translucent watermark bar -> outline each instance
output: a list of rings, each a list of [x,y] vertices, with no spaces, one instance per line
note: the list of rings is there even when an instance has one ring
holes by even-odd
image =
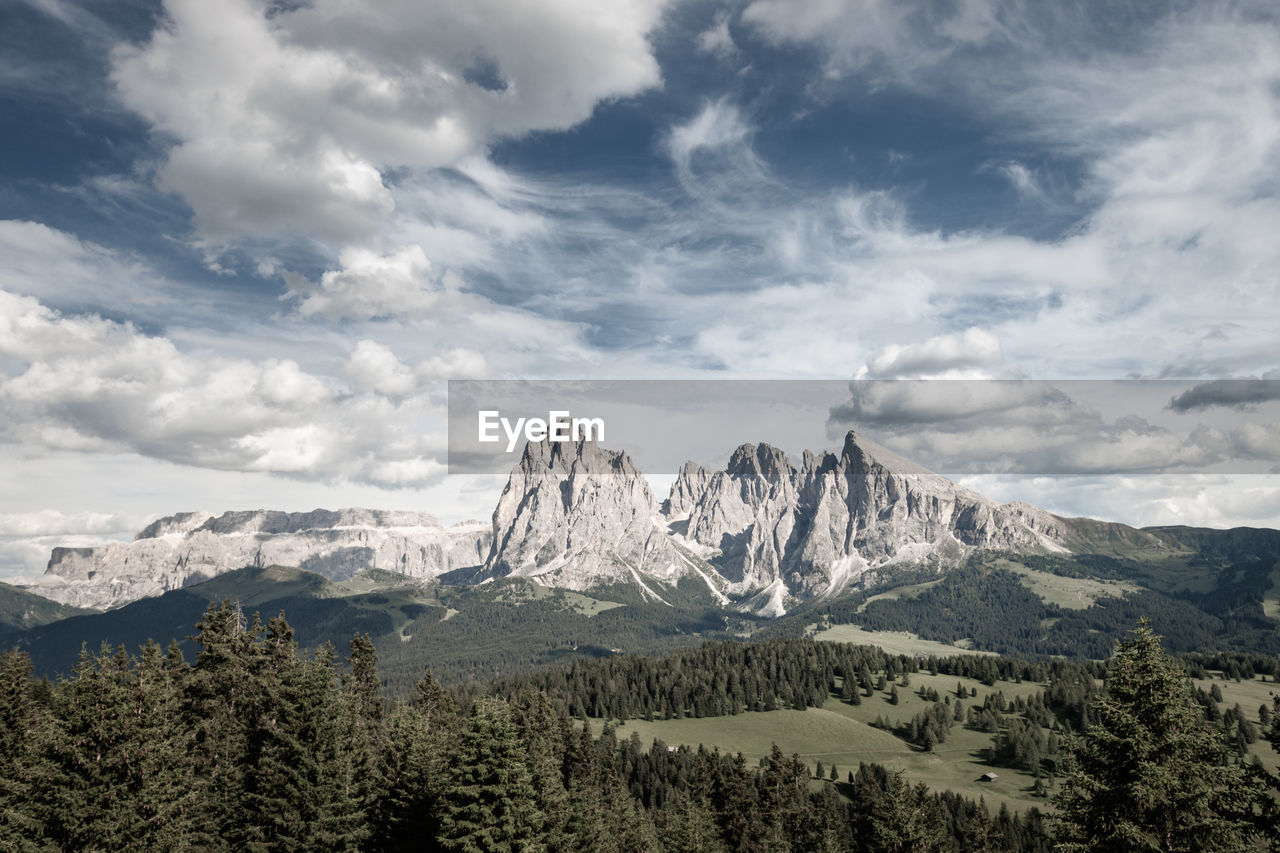
[[[766,443],[786,451],[797,465],[804,450],[839,452],[850,430],[938,473],[1042,475],[1280,473],[1280,380],[450,380],[448,384],[448,469],[451,474],[496,474],[511,471],[528,441],[574,444],[584,441],[627,453],[644,474],[674,474],[688,461],[719,469],[738,445]]]

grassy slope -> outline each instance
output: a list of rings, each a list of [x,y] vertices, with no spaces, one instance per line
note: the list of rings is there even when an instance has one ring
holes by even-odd
[[[921,593],[939,583],[941,579],[914,584],[909,584],[871,595],[857,607],[857,612],[864,612],[867,606],[876,601],[883,600],[895,600],[917,596]]]
[[[702,744],[733,754],[741,752],[752,762],[768,755],[774,742],[788,755],[796,752],[814,769],[820,760],[828,770],[834,761],[841,781],[862,762],[873,762],[904,771],[912,782],[924,782],[936,790],[952,790],[974,798],[984,797],[992,810],[1007,803],[1011,809],[1045,808],[1045,801],[1031,796],[1032,776],[1014,769],[988,766],[981,758],[981,751],[992,743],[992,735],[955,725],[948,740],[933,754],[916,750],[894,735],[869,724],[881,715],[893,723],[904,723],[931,705],[915,693],[922,687],[932,687],[941,694],[953,690],[958,680],[979,692],[977,698],[964,698],[965,706],[980,705],[988,692],[1001,691],[1010,702],[1016,695],[1031,695],[1043,688],[1040,684],[999,682],[990,688],[975,680],[923,673],[910,675],[911,687],[899,689],[899,705],[889,704],[886,691],[864,699],[860,706],[851,706],[832,698],[820,709],[751,712],[729,717],[651,721],[629,721],[617,729],[620,739],[636,732],[647,746],[655,737],[667,745]],[[995,783],[980,782],[977,778],[991,769],[1000,775]]]
[[[993,811],[1006,803],[1011,809],[1048,808],[1046,801],[1031,795],[1033,776],[1017,769],[986,765],[981,752],[992,744],[992,734],[954,725],[948,740],[933,753],[920,752],[891,733],[869,725],[881,715],[894,724],[906,722],[930,705],[915,692],[923,687],[933,687],[940,695],[953,694],[957,681],[978,692],[977,698],[963,698],[965,707],[980,705],[989,692],[1002,692],[1008,701],[1042,691],[1042,684],[999,682],[990,688],[973,679],[922,673],[910,675],[910,688],[899,688],[899,705],[890,705],[883,690],[854,707],[832,698],[820,709],[751,712],[729,717],[645,721],[633,719],[618,727],[618,737],[625,738],[635,732],[647,747],[656,739],[667,745],[706,745],[730,754],[742,752],[751,764],[768,755],[774,742],[788,755],[797,754],[814,770],[819,760],[828,771],[834,761],[841,781],[862,762],[873,762],[904,771],[908,780],[925,783],[935,790],[950,790],[975,799],[982,797]],[[1215,683],[1223,693],[1223,709],[1240,702],[1256,723],[1258,706],[1280,690],[1280,685],[1257,680],[1242,682],[1216,680],[1196,682],[1207,690]],[[1265,741],[1259,741],[1252,749],[1273,772],[1280,766],[1280,759]],[[977,781],[981,775],[991,769],[1000,777],[993,783]],[[602,722],[592,721],[598,733]]]
[[[865,630],[854,625],[843,624],[830,627],[815,634],[814,639],[825,641],[877,646],[892,654],[949,656],[972,651],[962,646],[949,644],[923,639],[911,632],[877,631]],[[989,652],[977,651],[971,653],[982,654],[993,654]]]
[[[1083,610],[1095,604],[1099,599],[1122,597],[1125,593],[1138,591],[1139,586],[1133,582],[1120,580],[1065,577],[1046,572],[1036,571],[1013,560],[1001,558],[993,561],[991,566],[1009,570],[1020,576],[1024,584],[1044,602],[1068,609]]]

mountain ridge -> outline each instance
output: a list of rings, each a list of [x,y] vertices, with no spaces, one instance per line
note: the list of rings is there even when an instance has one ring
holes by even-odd
[[[506,577],[522,577],[544,586],[580,591],[620,584],[632,586],[644,600],[668,604],[677,585],[687,580],[705,587],[719,605],[776,618],[802,602],[836,597],[846,590],[870,587],[904,568],[930,568],[940,573],[978,551],[1024,554],[1168,554],[1197,548],[1194,533],[1175,528],[1143,530],[1116,522],[1063,518],[1021,501],[999,503],[907,459],[851,430],[838,451],[802,452],[798,466],[781,450],[766,443],[739,445],[722,471],[686,462],[661,504],[628,454],[591,441],[526,443],[488,520],[444,526],[427,513],[352,508],[292,513],[265,510],[179,513],[153,521],[130,542],[88,549],[54,548],[46,574],[26,589],[71,606],[111,607],[193,584],[244,566],[293,565],[339,580],[367,567],[460,584],[482,584]]]
[[[432,578],[451,570],[479,562],[488,547],[488,524],[472,520],[445,527],[431,515],[419,512],[349,509],[291,513],[265,510],[179,513],[153,521],[130,541],[89,548],[53,548],[45,573],[24,588],[58,602],[79,607],[108,608],[195,584],[246,566],[295,565],[334,579],[344,579],[365,568],[384,568],[410,577]]]

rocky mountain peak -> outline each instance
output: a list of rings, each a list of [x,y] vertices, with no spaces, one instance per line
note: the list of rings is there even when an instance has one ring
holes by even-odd
[[[841,464],[848,469],[864,471],[877,468],[889,473],[903,476],[935,478],[942,481],[951,482],[930,470],[897,454],[885,447],[850,429],[845,437],[840,457]]]
[[[738,479],[753,479],[777,484],[791,481],[795,472],[783,450],[764,443],[756,445],[745,444],[736,449],[732,455],[725,471],[729,476]]]
[[[529,443],[506,485],[492,517],[493,545],[484,564],[483,577],[515,575],[537,578],[541,583],[581,590],[602,582],[637,583],[646,596],[662,601],[658,584],[675,580],[687,570],[686,562],[662,525],[649,484],[626,453],[603,448],[593,441],[551,443],[547,440]]]
[[[846,436],[840,454],[804,452],[799,469],[793,468],[783,453],[765,444],[738,447],[725,470],[705,476],[690,468],[677,481],[671,506],[679,506],[688,519],[685,535],[696,544],[715,550],[708,562],[742,594],[757,590],[762,611],[779,612],[786,600],[833,594],[895,562],[954,561],[972,547],[1018,550],[1058,550],[1066,528],[1051,514],[1025,506],[1003,507],[911,461],[851,430]]]
[[[663,515],[670,519],[682,519],[686,518],[698,499],[705,490],[712,473],[695,462],[688,461],[681,469],[662,508]]]

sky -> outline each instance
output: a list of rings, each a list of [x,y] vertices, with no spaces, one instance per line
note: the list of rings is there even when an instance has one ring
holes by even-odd
[[[0,19],[0,576],[39,573],[51,548],[130,536],[150,519],[182,510],[362,506],[430,510],[446,521],[489,516],[503,479],[446,474],[446,379],[840,379],[903,379],[1188,379],[1180,426],[1090,410],[1116,446],[1153,448],[1193,444],[1213,408],[1245,412],[1252,421],[1221,440],[1271,473],[1280,470],[1279,393],[1214,397],[1217,379],[1280,380],[1280,11],[1272,1],[1035,3],[1024,0],[539,1],[182,0],[4,0]],[[985,473],[963,479],[993,497],[1139,524],[1280,525],[1280,475],[1174,471],[1131,463],[1127,449],[1112,468],[1055,476]]]

